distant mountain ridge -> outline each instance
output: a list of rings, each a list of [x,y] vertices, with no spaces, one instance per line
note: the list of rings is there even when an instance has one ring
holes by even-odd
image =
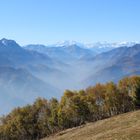
[[[89,83],[89,85],[92,84],[96,84],[94,83],[100,82],[115,81],[117,82],[120,79],[125,76],[135,75],[139,75],[140,73],[140,44],[137,44],[131,47],[122,47],[111,50],[111,51],[100,54],[94,58],[90,60],[90,64],[91,62],[93,64],[92,67],[93,68],[97,67],[95,64],[98,64],[99,67],[98,67],[98,71],[92,73],[87,79],[86,83],[90,82]],[[93,78],[94,80],[94,81],[92,80]]]
[[[94,56],[100,53],[109,51],[115,48],[127,46],[128,47],[130,47],[138,43],[136,42],[126,42],[114,43],[100,42],[89,44],[85,44],[74,41],[62,41],[64,42],[59,42],[55,44],[49,45],[33,44],[27,45],[23,47],[26,49],[37,51],[41,53],[44,53],[53,57],[55,56],[59,57],[61,56],[57,56],[60,52],[60,55],[65,55],[63,54],[67,53],[67,55],[72,55],[68,53],[76,53],[76,51],[80,51],[80,52],[84,51],[83,52],[79,57],[77,54],[78,58],[83,57],[89,55],[93,54],[92,55]]]
[[[94,51],[88,50],[90,49],[83,48],[75,44],[68,46],[58,46],[60,47],[56,46],[58,47],[55,46],[49,47],[42,45],[28,45],[24,47],[25,49],[39,52],[47,55],[52,58],[58,59],[62,61],[64,60],[69,61],[74,59],[78,59],[84,56],[89,55],[93,55],[93,56],[95,55]]]

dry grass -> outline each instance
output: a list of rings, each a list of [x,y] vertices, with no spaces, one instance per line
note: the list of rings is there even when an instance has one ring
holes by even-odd
[[[96,123],[89,123],[85,125],[78,127],[66,130],[58,133],[43,140],[140,140],[140,111],[134,111],[136,112],[132,112],[116,116],[115,116],[111,118],[95,122]]]

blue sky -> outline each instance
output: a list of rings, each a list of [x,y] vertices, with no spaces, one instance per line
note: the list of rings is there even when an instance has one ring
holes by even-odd
[[[64,40],[75,40],[75,41],[88,43],[102,41],[112,42],[129,41],[140,41],[140,0],[0,0],[0,38],[4,38],[3,37],[16,40],[18,42],[23,45],[24,44],[34,43],[47,44],[55,43]]]

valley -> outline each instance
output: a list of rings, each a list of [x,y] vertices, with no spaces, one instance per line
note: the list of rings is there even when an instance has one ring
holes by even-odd
[[[31,103],[38,97],[44,97],[49,99],[53,97],[60,99],[63,93],[66,89],[77,90],[82,88],[86,88],[100,82],[100,83],[104,83],[110,81],[116,82],[125,76],[140,75],[140,67],[139,63],[140,53],[140,44],[134,44],[134,43],[130,46],[131,42],[126,46],[120,46],[122,45],[126,45],[128,44],[122,44],[119,46],[115,47],[111,44],[101,44],[97,44],[93,47],[89,48],[76,42],[70,43],[59,44],[50,46],[40,45],[33,45],[21,46],[13,40],[9,40],[4,38],[0,40],[0,82],[1,92],[0,96],[2,101],[0,103],[1,106],[6,103],[7,105],[3,112],[1,109],[1,114],[8,113],[13,108],[18,106],[22,106],[26,104]]]

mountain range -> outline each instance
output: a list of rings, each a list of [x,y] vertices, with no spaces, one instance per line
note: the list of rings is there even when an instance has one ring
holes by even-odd
[[[85,83],[89,85],[94,84],[98,82],[102,82],[103,83],[108,81],[112,81],[116,82],[122,78],[122,77],[134,75],[139,75],[140,73],[140,66],[139,62],[140,58],[140,44],[135,44],[134,46],[130,47],[122,47],[111,50],[111,51],[100,54],[88,61],[91,61],[87,63],[89,63],[92,65],[92,69],[96,69],[96,73],[95,71],[86,79]],[[94,82],[93,80],[94,78]]]
[[[134,43],[120,43],[116,44],[100,43],[85,45],[80,43],[74,42],[69,43],[69,42],[60,43],[52,45],[44,46],[46,45],[31,45],[21,46],[13,40],[9,40],[4,38],[0,40],[0,105],[5,107],[1,109],[1,114],[7,113],[15,107],[30,103],[37,97],[44,97],[49,99],[52,97],[60,98],[64,90],[69,89],[78,89],[85,88],[89,86],[93,85],[99,82],[103,83],[111,80],[116,82],[120,79],[125,76],[136,75],[140,75],[140,66],[139,62],[140,58],[140,44]]]

